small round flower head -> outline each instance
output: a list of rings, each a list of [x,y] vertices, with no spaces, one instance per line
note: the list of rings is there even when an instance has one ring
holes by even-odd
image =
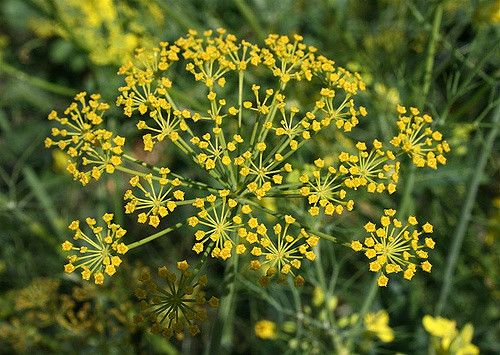
[[[258,338],[265,339],[275,339],[277,335],[277,328],[276,323],[273,322],[268,320],[262,319],[264,320],[259,320],[255,325],[255,334]]]
[[[354,204],[353,200],[346,200],[346,191],[342,189],[343,185],[341,178],[341,174],[333,166],[325,166],[325,161],[318,158],[315,162],[315,169],[310,173],[304,173],[298,180],[303,184],[299,191],[302,196],[307,197],[310,206],[309,212],[312,216],[316,216],[322,211],[327,215],[340,214],[346,209],[350,211],[353,209]]]
[[[396,161],[393,153],[388,150],[386,151],[382,150],[382,143],[376,140],[373,143],[373,149],[369,152],[365,143],[359,142],[355,145],[358,150],[358,155],[353,155],[343,152],[338,156],[341,163],[347,166],[341,165],[338,170],[350,176],[343,181],[347,187],[355,189],[362,186],[366,188],[369,193],[388,191],[391,194],[395,192],[397,183],[399,179],[399,171],[400,163]]]
[[[425,223],[419,231],[417,219],[411,215],[405,224],[394,217],[396,210],[389,209],[384,211],[384,215],[380,218],[380,226],[370,222],[365,225],[365,229],[370,235],[364,239],[362,243],[358,240],[352,241],[351,248],[356,251],[363,251],[366,257],[371,260],[369,270],[380,274],[378,281],[379,286],[386,286],[389,280],[388,275],[395,273],[402,272],[405,279],[411,280],[415,273],[417,268],[421,268],[423,271],[430,272],[432,266],[428,259],[428,252],[423,249],[433,249],[435,244],[432,238],[428,237],[423,238],[422,235],[432,233],[433,228],[431,224]]]
[[[246,250],[244,246],[238,239],[247,236],[247,231],[245,222],[249,217],[244,213],[239,213],[238,203],[233,199],[228,197],[229,190],[220,190],[218,196],[210,195],[203,199],[196,199],[193,205],[201,210],[196,215],[187,219],[190,226],[198,228],[195,234],[196,242],[192,249],[199,254],[204,250],[206,243],[215,243],[211,253],[212,257],[214,257],[226,260],[231,257],[234,246],[238,254],[242,254]]]
[[[207,318],[207,306],[218,307],[218,298],[212,297],[207,301],[203,290],[207,282],[207,276],[196,276],[191,272],[189,264],[185,260],[177,263],[178,275],[165,266],[158,268],[157,275],[153,276],[149,270],[145,269],[139,279],[141,286],[135,292],[136,297],[141,300],[141,313],[135,318],[138,323],[147,322],[151,324],[150,330],[154,333],[160,333],[169,339],[174,334],[179,341],[184,338],[186,330],[192,336],[197,335],[200,331],[199,325]]]
[[[149,174],[140,177],[135,175],[130,179],[130,183],[134,190],[127,190],[123,198],[128,201],[125,207],[125,212],[128,213],[138,212],[138,223],[148,223],[155,228],[159,225],[161,218],[165,217],[170,213],[174,211],[180,201],[184,200],[184,192],[178,188],[181,186],[181,181],[176,178],[172,180],[166,177],[170,170],[167,168],[160,168],[160,176],[156,176]]]
[[[311,261],[315,260],[316,255],[312,249],[319,241],[319,237],[308,234],[303,228],[294,236],[289,234],[291,225],[295,223],[295,219],[287,214],[284,225],[276,224],[273,228],[273,232],[270,237],[267,229],[262,223],[255,228],[259,238],[257,245],[252,247],[251,254],[257,258],[251,261],[250,267],[255,270],[262,269],[265,274],[260,281],[263,284],[267,284],[272,277],[277,275],[277,282],[284,282],[287,274],[294,275],[296,284],[302,284],[304,279],[300,276],[295,276],[294,270],[300,269],[303,258]]]
[[[86,99],[87,94],[83,92],[75,96],[75,100],[64,112],[65,117],[59,117],[58,113],[52,110],[47,119],[57,121],[63,128],[52,127],[52,138],[46,138],[45,143],[46,148],[55,146],[64,151],[71,157],[66,169],[85,186],[92,179],[98,180],[103,172],[113,173],[116,167],[122,163],[121,159],[122,149],[126,139],[119,136],[113,136],[113,133],[101,128],[103,121],[102,114],[110,108],[108,104],[100,102],[100,95],[96,94],[91,95],[90,99]]]
[[[399,119],[397,123],[399,133],[391,140],[391,144],[400,149],[411,157],[413,164],[419,167],[423,167],[428,166],[434,169],[437,169],[438,164],[446,165],[446,159],[444,154],[449,152],[450,148],[447,142],[442,140],[442,134],[437,131],[433,131],[430,127],[432,119],[429,115],[425,114],[421,117],[419,110],[413,107],[408,110],[404,107],[398,105],[397,110],[399,114]]]
[[[69,229],[75,232],[73,239],[77,242],[65,241],[62,245],[62,250],[73,253],[68,256],[69,261],[64,268],[67,273],[71,273],[80,268],[83,280],[88,280],[93,276],[95,284],[103,284],[105,276],[105,274],[112,276],[122,261],[118,255],[127,253],[128,247],[120,240],[127,232],[119,225],[112,222],[113,218],[113,214],[107,212],[102,218],[106,225],[105,227],[99,226],[94,218],[86,218],[86,223],[91,233],[85,233],[80,227],[80,221],[76,220],[69,225]],[[81,246],[75,246],[76,242]]]

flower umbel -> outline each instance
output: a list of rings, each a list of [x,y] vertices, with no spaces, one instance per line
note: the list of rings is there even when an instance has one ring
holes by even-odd
[[[119,240],[127,233],[120,225],[112,222],[114,214],[106,213],[102,218],[106,224],[106,227],[98,226],[96,220],[92,218],[87,218],[86,223],[93,234],[86,234],[80,227],[80,221],[75,220],[69,225],[69,229],[75,232],[73,239],[77,241],[81,241],[83,245],[78,247],[69,241],[65,241],[62,245],[62,250],[74,253],[68,256],[69,262],[64,268],[67,273],[71,273],[77,269],[82,269],[81,275],[84,280],[89,280],[93,274],[95,284],[103,284],[104,280],[106,274],[110,276],[114,275],[117,267],[121,264],[122,260],[117,254],[125,254],[128,249],[126,245]]]
[[[302,228],[296,237],[289,234],[290,225],[295,224],[295,219],[291,216],[287,215],[285,218],[285,225],[275,224],[273,228],[274,236],[270,237],[266,227],[261,223],[257,228],[257,234],[261,237],[258,241],[258,246],[254,246],[251,251],[252,255],[258,258],[251,262],[251,268],[256,270],[262,268],[266,274],[259,280],[263,284],[267,284],[274,275],[278,275],[278,282],[284,282],[287,274],[295,275],[293,270],[299,270],[304,258],[311,261],[315,260],[316,255],[312,249],[319,242],[319,238],[308,233]],[[299,274],[295,278],[295,283],[301,285],[304,280]]]
[[[130,190],[125,191],[124,199],[129,201],[125,206],[125,213],[132,213],[135,211],[141,211],[138,215],[138,223],[144,223],[149,222],[150,225],[156,228],[159,224],[161,219],[165,217],[170,213],[174,211],[177,206],[178,202],[184,200],[184,192],[178,188],[182,183],[178,178],[170,179],[166,177],[170,172],[168,168],[159,168],[160,177],[152,174],[147,174],[141,177],[137,176],[133,176],[130,180],[131,186],[136,188],[137,192]]]
[[[45,139],[45,147],[55,146],[67,153],[72,158],[67,166],[67,170],[84,185],[90,182],[91,178],[98,180],[103,172],[113,173],[118,165],[122,164],[121,154],[125,142],[125,138],[113,135],[113,133],[101,127],[103,122],[102,114],[109,109],[109,105],[100,101],[100,95],[94,94],[87,100],[85,91],[75,95],[75,101],[63,112],[67,117],[59,117],[57,112],[52,110],[47,119],[58,121],[62,128],[52,128],[52,136],[60,140],[55,140],[49,137]]]
[[[405,279],[411,280],[416,272],[417,267],[430,273],[432,265],[427,259],[429,254],[423,248],[433,249],[435,244],[434,240],[427,236],[421,244],[421,235],[432,233],[433,229],[432,225],[428,223],[424,224],[419,232],[416,217],[410,216],[406,224],[393,217],[397,211],[390,209],[384,211],[384,215],[380,219],[381,227],[377,227],[374,223],[370,222],[366,224],[364,228],[371,235],[364,239],[363,243],[357,240],[351,242],[351,248],[356,251],[364,251],[366,257],[373,260],[370,264],[370,271],[380,273],[378,281],[379,286],[386,286],[389,280],[386,274],[403,272]]]
[[[218,298],[212,297],[206,301],[203,290],[207,282],[207,276],[197,276],[191,272],[189,264],[185,260],[177,263],[177,268],[180,273],[179,277],[165,266],[158,268],[157,279],[151,275],[149,269],[145,269],[139,279],[143,285],[134,292],[141,301],[141,314],[135,318],[137,322],[148,321],[152,323],[151,332],[160,333],[169,339],[173,334],[181,341],[184,337],[186,329],[192,337],[200,332],[199,324],[207,318],[207,306],[218,307]]]
[[[433,131],[429,126],[433,121],[430,115],[425,114],[421,117],[418,108],[410,107],[408,117],[406,108],[398,105],[397,110],[400,115],[397,124],[400,133],[390,141],[394,146],[400,148],[411,157],[414,164],[418,167],[425,167],[426,165],[437,170],[438,163],[443,165],[447,162],[444,154],[449,152],[450,148],[447,142],[442,140],[442,134],[437,131]]]

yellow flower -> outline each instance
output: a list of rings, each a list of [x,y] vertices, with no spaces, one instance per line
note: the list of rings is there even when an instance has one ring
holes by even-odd
[[[342,189],[342,183],[339,172],[331,166],[316,168],[311,174],[305,173],[299,178],[302,185],[299,190],[300,194],[307,198],[310,207],[309,212],[312,216],[317,215],[321,208],[326,215],[341,214],[346,209],[351,211],[354,205],[353,200],[346,200],[346,191]]]
[[[274,275],[278,275],[277,282],[284,282],[286,275],[290,274],[295,276],[296,282],[298,277],[293,270],[298,270],[302,264],[302,260],[305,259],[312,261],[317,257],[312,249],[319,242],[319,238],[308,233],[302,228],[296,237],[289,234],[290,225],[296,221],[292,216],[285,216],[285,225],[275,224],[273,228],[274,237],[270,237],[266,228],[262,223],[255,228],[258,236],[261,236],[260,239],[255,238],[256,246],[251,250],[251,254],[257,258],[252,265],[254,269],[263,269],[265,275],[260,280],[262,284],[267,284]]]
[[[75,246],[72,242],[66,241],[62,244],[62,251],[74,252],[67,257],[69,261],[64,268],[66,273],[72,273],[78,268],[82,270],[82,279],[89,280],[93,273],[95,284],[101,284],[104,282],[105,274],[111,276],[116,273],[116,269],[122,262],[121,258],[115,254],[124,254],[128,251],[128,247],[124,243],[120,242],[121,238],[125,235],[126,231],[117,224],[113,223],[113,214],[106,213],[103,217],[107,227],[96,226],[96,221],[91,218],[87,218],[87,225],[92,232],[91,237],[82,231],[79,221],[74,221],[69,225],[69,229],[75,232],[73,239],[84,243],[79,247]]]
[[[227,196],[227,190],[222,190],[219,198],[211,194],[204,199],[210,204],[208,208],[198,200],[193,204],[200,209],[197,215],[192,217],[189,225],[200,228],[195,233],[196,242],[192,249],[198,254],[202,252],[205,248],[205,243],[215,243],[211,252],[211,256],[225,260],[231,257],[233,248],[237,245],[239,246],[237,251],[239,255],[245,251],[240,245],[239,239],[246,237],[247,231],[245,224],[250,218],[251,214],[237,214],[239,206],[235,200]]]
[[[405,279],[411,280],[418,266],[424,271],[430,272],[432,265],[427,259],[428,255],[424,248],[434,248],[434,242],[430,237],[426,237],[424,244],[420,244],[421,240],[421,235],[425,233],[430,233],[429,224],[424,225],[422,231],[418,231],[418,223],[415,217],[411,216],[408,219],[408,223],[404,225],[401,221],[393,217],[397,211],[391,210],[385,210],[380,222],[382,226],[378,228],[374,223],[370,222],[365,225],[365,230],[371,234],[365,239],[363,244],[359,241],[355,241],[351,242],[351,248],[358,252],[364,251],[366,257],[371,260],[369,267],[371,271],[380,273],[378,280],[378,286],[387,286],[389,279],[387,275],[395,273],[403,272]]]
[[[265,339],[275,339],[277,335],[277,328],[275,323],[271,321],[267,320],[259,320],[255,325],[255,333],[258,338]]]
[[[340,154],[339,159],[346,167],[349,177],[344,180],[344,184],[349,188],[356,189],[361,186],[366,188],[368,192],[372,193],[376,192],[380,193],[387,190],[391,194],[395,192],[399,177],[399,172],[400,162],[393,160],[396,158],[390,150],[386,151],[382,150],[382,144],[375,140],[373,143],[374,148],[368,152],[365,143],[358,142],[356,146],[358,149],[358,155],[351,155],[345,152]]]

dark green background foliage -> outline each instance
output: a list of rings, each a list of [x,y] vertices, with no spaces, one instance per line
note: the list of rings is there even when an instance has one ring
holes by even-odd
[[[299,34],[339,65],[361,73],[369,87],[357,100],[368,109],[369,116],[347,137],[353,141],[391,137],[396,103],[419,107],[434,116],[436,126],[453,147],[447,165],[437,171],[406,169],[399,191],[390,197],[375,195],[361,198],[356,215],[317,222],[324,230],[347,242],[362,233],[362,226],[384,208],[401,208],[433,223],[437,249],[429,256],[434,266],[431,274],[418,274],[411,283],[394,278],[387,289],[379,290],[372,308],[388,310],[396,341],[374,347],[358,344],[359,353],[426,353],[428,339],[420,323],[424,314],[434,314],[441,293],[448,281],[452,291],[443,303],[442,316],[456,320],[460,327],[470,321],[475,327],[474,341],[484,353],[499,353],[499,249],[500,197],[498,144],[495,140],[499,124],[499,2],[466,0],[429,1],[405,0],[354,1],[342,0],[274,1],[254,0],[155,0],[166,18],[161,26],[142,16],[144,31],[156,39],[173,41],[190,29],[224,28],[242,38],[261,44],[268,33]],[[128,181],[118,173],[84,189],[61,169],[52,151],[43,148],[43,140],[51,128],[46,118],[51,109],[63,110],[77,91],[99,92],[112,104],[121,80],[116,74],[118,65],[97,65],[89,59],[88,51],[75,37],[37,37],[33,31],[32,18],[58,21],[46,0],[1,0],[0,11],[0,352],[83,353],[174,353],[180,351],[187,353],[251,353],[331,351],[333,345],[327,331],[300,316],[314,317],[310,299],[314,287],[323,287],[328,296],[338,298],[336,317],[359,311],[372,277],[363,258],[344,247],[325,244],[320,252],[321,268],[311,265],[305,269],[306,285],[298,290],[286,285],[260,288],[244,268],[237,276],[216,261],[209,266],[210,290],[217,294],[231,293],[229,306],[220,308],[216,319],[206,323],[201,336],[189,341],[171,343],[131,324],[136,305],[132,292],[136,271],[140,265],[158,266],[194,256],[188,227],[126,255],[126,265],[101,288],[82,284],[78,278],[62,274],[64,257],[60,250],[70,220],[113,211],[133,240],[152,233],[152,229],[139,225],[123,214],[122,194]],[[256,339],[252,328],[257,320],[265,318],[276,322],[293,321],[297,329],[274,342]],[[133,123],[112,105],[106,124],[128,138],[127,145],[140,156],[142,144]],[[298,164],[317,158],[338,151],[345,136],[329,134],[315,147],[307,148]],[[151,159],[183,173],[184,165],[166,145]],[[191,93],[185,100],[195,100],[204,93],[190,90],[191,83],[179,77],[178,87]],[[143,1],[119,0],[140,12]],[[428,57],[432,37],[435,45],[435,55]],[[294,349],[292,337],[305,346]],[[437,32],[431,36],[437,20]]]

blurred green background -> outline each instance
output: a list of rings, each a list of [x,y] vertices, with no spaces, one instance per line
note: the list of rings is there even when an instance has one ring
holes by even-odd
[[[339,321],[360,310],[370,278],[365,261],[343,247],[327,245],[321,252],[322,271],[309,266],[310,282],[305,288],[273,287],[262,290],[243,276],[234,283],[237,296],[199,336],[192,340],[171,343],[132,324],[136,304],[131,290],[139,265],[157,266],[191,255],[191,240],[180,238],[187,230],[128,255],[125,267],[103,287],[82,284],[78,278],[62,274],[64,258],[59,249],[70,220],[113,211],[131,235],[147,235],[150,231],[123,216],[122,197],[126,180],[116,173],[90,188],[83,188],[64,171],[65,157],[42,147],[51,127],[45,117],[52,109],[63,110],[78,91],[99,92],[112,104],[122,80],[116,74],[119,64],[139,46],[152,46],[162,39],[171,42],[192,28],[200,30],[223,27],[238,37],[261,44],[268,33],[299,34],[339,65],[360,73],[369,87],[358,101],[368,109],[369,116],[350,137],[332,134],[320,145],[324,156],[358,139],[389,138],[397,103],[419,107],[434,116],[435,124],[453,148],[446,166],[437,171],[419,170],[402,175],[404,188],[390,198],[371,197],[359,203],[359,213],[338,226],[335,221],[326,221],[325,230],[334,231],[348,240],[361,231],[361,226],[381,209],[398,206],[433,224],[437,248],[431,256],[434,266],[432,274],[420,275],[410,283],[395,282],[377,294],[374,309],[387,309],[396,340],[380,345],[361,338],[357,348],[359,353],[426,353],[428,339],[421,324],[423,314],[434,314],[437,306],[445,317],[456,320],[459,327],[470,321],[475,327],[473,342],[486,354],[500,353],[499,269],[500,197],[498,144],[496,136],[499,125],[500,0],[375,0],[371,1],[325,0],[304,1],[226,0],[0,0],[0,353],[203,353],[308,353],[332,351],[332,340],[325,331],[325,312],[334,314]],[[107,125],[127,137],[129,147],[141,156],[141,138],[133,131],[134,123],[112,106]],[[277,341],[256,339],[252,328],[257,320],[265,318],[277,323],[282,334]],[[210,270],[216,292],[225,293],[223,267],[216,263]],[[153,162],[173,162],[172,152],[166,148],[161,155],[150,157]],[[187,104],[196,99],[196,91],[187,96],[181,91],[177,96]],[[336,281],[325,289],[320,275]],[[323,294],[326,300],[311,301],[311,295]]]

